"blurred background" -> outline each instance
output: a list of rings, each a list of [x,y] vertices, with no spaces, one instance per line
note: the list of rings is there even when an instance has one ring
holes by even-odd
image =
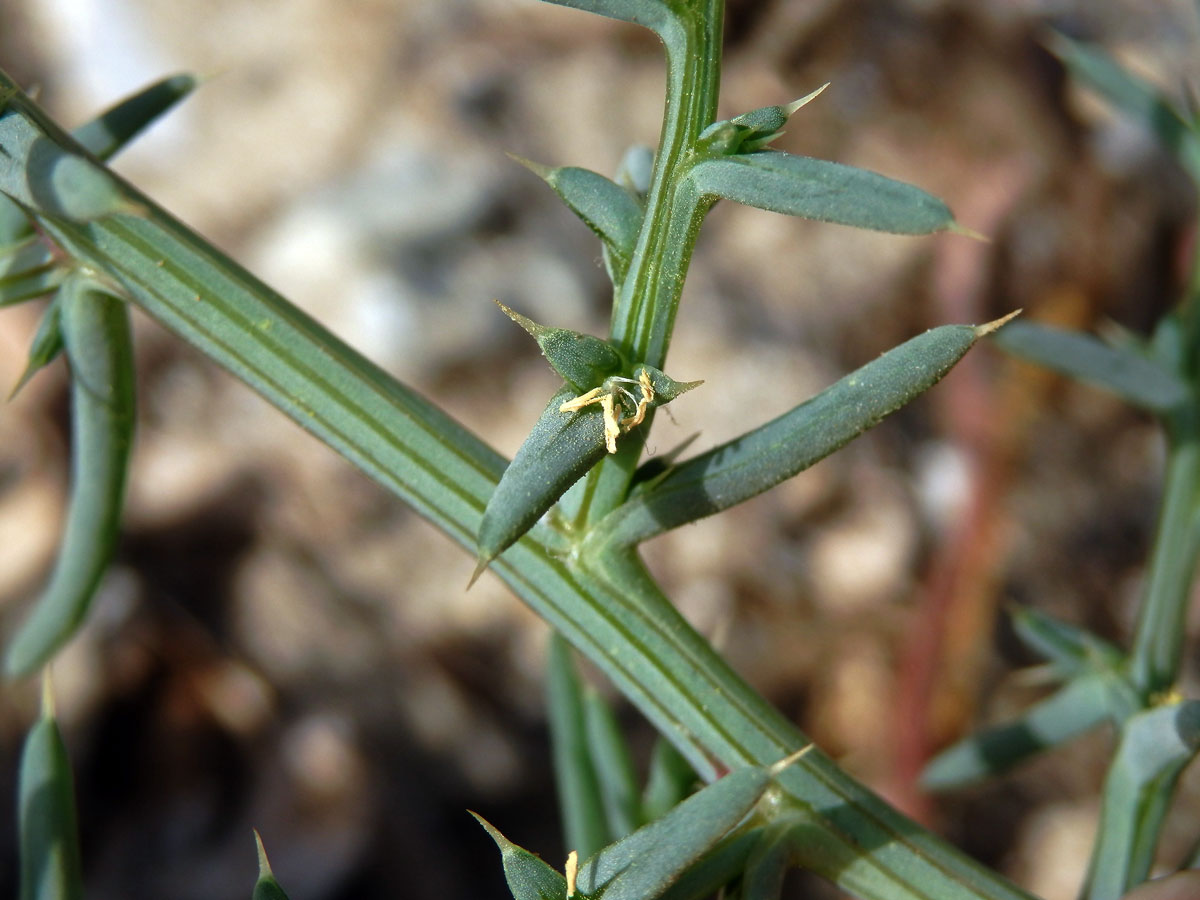
[[[490,575],[466,593],[471,557],[153,322],[137,320],[141,415],[122,547],[85,630],[53,667],[61,717],[76,771],[89,899],[247,897],[256,871],[250,827],[258,827],[292,900],[507,898],[494,845],[465,812],[474,809],[551,862],[561,860],[541,695],[546,628]],[[0,64],[68,126],[161,75],[186,69],[210,80],[116,164],[134,183],[375,360],[440,403],[507,455],[518,447],[556,383],[531,341],[493,306],[495,298],[544,323],[604,333],[610,301],[597,243],[545,187],[504,153],[612,173],[629,144],[655,142],[662,108],[662,49],[647,31],[530,0],[205,1],[5,0],[0,15]],[[729,0],[721,115],[791,100],[830,80],[829,91],[794,117],[778,148],[862,166],[925,186],[991,242],[870,234],[719,204],[701,236],[672,347],[670,373],[707,382],[658,418],[649,446],[662,453],[696,431],[701,450],[767,420],[918,331],[947,322],[983,322],[1014,309],[1064,326],[1145,330],[1174,302],[1187,264],[1195,202],[1186,178],[1149,138],[1070,83],[1040,42],[1048,25],[1102,43],[1139,72],[1174,91],[1197,72],[1200,26],[1191,0]],[[691,622],[724,650],[733,666],[858,777],[1046,900],[1073,897],[1086,864],[1110,737],[1098,732],[987,786],[931,800],[913,786],[925,758],[969,729],[1013,715],[1045,691],[1018,671],[1034,662],[1012,639],[1003,606],[1028,603],[1123,643],[1130,632],[1158,496],[1162,445],[1154,423],[1108,396],[1012,363],[988,347],[975,350],[940,386],[847,449],[763,497],[646,545],[648,561]],[[0,630],[10,634],[46,577],[59,537],[70,441],[62,364],[43,372],[0,412]],[[0,808],[13,810],[17,753],[37,703],[31,683],[0,686]],[[0,384],[15,384],[40,311],[35,303],[0,314]],[[1200,782],[1188,775],[1163,850],[1174,861],[1200,832]],[[0,814],[0,896],[16,895],[14,817]],[[645,751],[653,735],[635,711],[618,705],[634,746]],[[834,889],[797,877],[789,897],[835,898]]]

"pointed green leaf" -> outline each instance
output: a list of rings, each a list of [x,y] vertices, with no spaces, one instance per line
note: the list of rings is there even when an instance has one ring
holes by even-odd
[[[1062,677],[1069,677],[1082,672],[1099,668],[1116,669],[1124,658],[1119,649],[1083,628],[1059,620],[1035,608],[1018,606],[1011,609],[1010,613],[1015,633],[1028,648],[1051,662]]]
[[[601,408],[594,404],[576,412],[562,411],[561,406],[575,397],[575,391],[566,385],[552,396],[529,436],[518,450],[489,499],[477,535],[478,564],[472,579],[477,578],[487,564],[526,533],[566,490],[606,454],[605,429]]]
[[[33,339],[25,369],[10,394],[10,398],[16,395],[34,374],[54,360],[63,349],[63,341],[60,318],[59,305],[56,297],[45,309]]]
[[[500,850],[507,884],[515,900],[567,900],[567,886],[565,877],[534,854],[510,842],[492,825],[476,813],[470,813],[490,835]]]
[[[20,900],[82,900],[83,893],[73,781],[67,752],[55,719],[49,684],[47,679],[43,684],[43,701],[41,715],[28,734],[21,757],[19,780],[18,818],[20,837]]]
[[[642,820],[649,821],[660,818],[692,792],[699,779],[690,763],[666,740],[660,736],[655,742],[652,750],[647,781],[642,800]]]
[[[1123,114],[1149,131],[1169,151],[1176,154],[1195,174],[1199,151],[1196,135],[1171,102],[1159,89],[1122,67],[1104,50],[1097,46],[1073,40],[1059,33],[1052,33],[1048,42],[1049,48],[1064,64],[1072,75],[1102,96]]]
[[[255,829],[254,834],[258,859],[259,870],[252,896],[252,900],[288,900],[288,896],[276,879],[270,865],[261,837]]]
[[[593,688],[584,691],[584,705],[587,734],[600,787],[604,810],[612,841],[624,837],[641,825],[639,786],[632,759],[616,718],[605,699]],[[580,856],[585,859],[591,856],[581,851]]]
[[[1097,673],[1079,677],[1069,682],[1050,696],[1033,705],[1018,719],[970,736],[941,752],[927,766],[921,777],[922,786],[930,790],[948,790],[1004,771],[1045,749],[1059,745],[1089,730],[1112,716],[1110,704],[1109,674]]]
[[[607,377],[619,371],[623,365],[622,357],[612,345],[601,338],[567,329],[543,326],[516,312],[503,304],[496,301],[501,310],[535,339],[551,367],[577,392],[582,393],[599,384]]]
[[[558,633],[552,633],[548,650],[547,703],[553,762],[565,844],[585,859],[614,839],[607,826],[603,800],[588,738],[582,686],[568,644]]]
[[[1105,781],[1101,818],[1084,896],[1091,900],[1118,900],[1127,890],[1147,879],[1154,859],[1162,824],[1180,773],[1200,749],[1200,701],[1183,701],[1154,708],[1131,717],[1124,725],[1117,751]]]
[[[774,212],[822,221],[881,231],[906,234],[927,234],[955,226],[953,214],[942,201],[917,187],[862,169],[828,161],[799,156],[773,150],[762,150],[753,153],[702,160],[692,166],[686,176],[699,196],[726,199]]]
[[[555,5],[570,7],[615,19],[641,25],[654,31],[666,40],[674,31],[677,26],[677,11],[665,0],[544,0]]]
[[[827,83],[815,91],[789,104],[763,107],[725,121],[714,123],[701,132],[696,145],[697,152],[710,156],[721,156],[752,153],[763,148],[782,134],[781,130],[795,112],[816,98],[828,87]]]
[[[642,207],[628,191],[613,181],[591,170],[577,167],[548,167],[514,156],[516,160],[543,179],[563,201],[603,242],[613,282],[619,284],[627,272],[643,217]]]
[[[588,539],[595,547],[632,545],[669,529],[706,517],[757,495],[823,459],[938,382],[981,336],[1002,325],[1002,321],[983,326],[940,326],[897,346],[787,413],[753,431],[679,464],[661,479],[634,493],[627,502],[597,524]]]
[[[571,388],[566,385],[552,397],[526,441],[522,444],[487,503],[477,538],[478,562],[471,584],[491,561],[516,541],[577,481],[614,447],[619,437],[642,423],[644,413],[672,401],[702,382],[678,382],[652,366],[637,366],[638,377],[611,376],[583,397],[575,397]],[[607,420],[601,398],[611,401],[615,417]]]
[[[44,663],[77,631],[116,546],[135,417],[133,354],[127,304],[106,294],[84,274],[74,274],[63,283],[58,299],[63,339],[71,366],[73,443],[71,492],[63,541],[48,587],[8,647],[4,668],[11,677],[26,674]]]
[[[647,825],[587,860],[579,869],[578,887],[586,896],[603,896],[604,900],[650,900],[660,895],[700,858],[711,849],[750,813],[780,770],[790,764],[799,754],[795,754],[775,766],[743,768],[726,775],[685,800],[660,819]]]
[[[1015,322],[996,337],[996,344],[1007,352],[1074,378],[1113,392],[1136,407],[1161,415],[1165,414],[1190,401],[1191,393],[1185,382],[1151,360],[1129,349],[1115,349],[1088,335],[1029,322]]]

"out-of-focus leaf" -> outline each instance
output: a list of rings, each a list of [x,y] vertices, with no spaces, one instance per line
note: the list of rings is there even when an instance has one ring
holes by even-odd
[[[1016,322],[998,334],[995,343],[1007,352],[1114,393],[1141,409],[1163,415],[1190,401],[1191,392],[1182,380],[1153,361],[1130,350],[1115,349],[1088,335],[1029,322]]]
[[[18,820],[20,836],[20,900],[82,900],[83,892],[73,780],[66,749],[55,718],[48,677],[43,683],[43,697],[41,715],[28,734],[22,753],[19,776]]]
[[[49,585],[7,648],[5,670],[11,676],[25,675],[46,662],[75,632],[85,616],[94,593],[116,547],[135,418],[133,349],[127,303],[107,294],[86,274],[76,273],[63,283],[58,299],[62,335],[71,367],[73,444],[71,490],[63,541]]]
[[[73,130],[72,136],[98,159],[108,160],[145,129],[193,91],[198,83],[195,77],[188,74],[178,74],[163,79],[118,102],[94,119]]]
[[[642,817],[644,821],[651,821],[664,815],[687,796],[698,783],[698,777],[689,763],[669,742],[660,737],[656,740],[652,750],[647,781],[642,800]]]
[[[1113,645],[1082,628],[1059,620],[1033,607],[1013,607],[1010,613],[1015,633],[1028,648],[1050,661],[1058,673],[1065,678],[1096,668],[1115,669],[1124,657],[1121,651]]]
[[[589,743],[600,787],[609,832],[614,840],[630,834],[641,824],[639,788],[633,762],[616,718],[604,698],[596,690],[586,690],[584,696],[586,725]],[[588,856],[580,852],[581,858]]]
[[[944,750],[929,763],[922,775],[922,784],[929,790],[948,790],[1006,770],[1036,753],[1065,742],[1110,718],[1108,674],[1096,673],[1079,677],[1069,682],[1047,698],[1036,703],[1017,719],[972,735]]]
[[[1063,62],[1074,77],[1101,95],[1122,113],[1149,131],[1166,149],[1175,154],[1196,174],[1200,173],[1194,166],[1200,159],[1200,149],[1196,135],[1171,102],[1159,89],[1122,67],[1101,47],[1073,40],[1060,33],[1052,33],[1048,41],[1049,48]]]
[[[1200,701],[1184,701],[1153,708],[1130,718],[1122,730],[1120,742],[1105,782],[1101,817],[1084,896],[1089,900],[1117,900],[1127,891],[1147,878],[1156,853],[1161,827],[1179,775],[1200,749]]]
[[[551,635],[548,651],[547,704],[552,756],[565,842],[566,846],[586,858],[614,839],[608,828],[602,795],[588,738],[583,690],[568,643],[556,633]]]
[[[117,180],[94,160],[48,139],[29,117],[13,111],[10,99],[0,110],[0,154],[17,164],[0,165],[0,192],[21,204],[44,214],[80,224],[118,213],[130,213],[136,211],[124,194]]]
[[[770,150],[762,150],[753,153],[702,160],[693,165],[686,176],[700,196],[726,199],[778,213],[879,231],[906,234],[927,234],[956,226],[953,214],[941,200],[915,186],[866,170],[837,163]]]

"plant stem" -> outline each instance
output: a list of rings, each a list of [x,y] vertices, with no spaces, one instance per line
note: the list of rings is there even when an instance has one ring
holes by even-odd
[[[681,195],[680,187],[696,137],[715,119],[719,90],[724,11],[724,0],[696,0],[691,9],[679,13],[680,36],[664,41],[667,48],[667,81],[664,121],[644,217],[633,258],[614,305],[609,337],[630,361],[663,368],[678,305],[704,209]],[[641,437],[649,428],[649,416],[646,425],[628,435],[618,453],[605,459],[589,473],[575,521],[580,526],[596,522],[622,502],[642,451]]]
[[[1185,622],[1200,546],[1200,530],[1197,519],[1197,501],[1200,496],[1200,430],[1192,413],[1168,424],[1168,452],[1162,502],[1156,536],[1149,563],[1143,599],[1129,664],[1130,680],[1146,702],[1150,702],[1157,695],[1172,688],[1177,680],[1181,664]]]

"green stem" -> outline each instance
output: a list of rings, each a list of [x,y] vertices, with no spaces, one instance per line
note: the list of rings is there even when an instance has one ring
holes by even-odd
[[[1178,677],[1182,656],[1185,620],[1200,547],[1200,531],[1196,502],[1200,496],[1200,430],[1193,416],[1168,424],[1168,454],[1162,502],[1156,537],[1149,562],[1144,595],[1129,664],[1131,682],[1146,700],[1172,688]]]
[[[708,205],[699,203],[684,182],[693,146],[701,131],[715,119],[719,89],[724,10],[724,0],[698,0],[692,9],[678,13],[679,33],[663,37],[667,50],[667,82],[664,121],[644,218],[631,264],[617,296],[610,327],[610,338],[630,361],[662,368],[666,357],[676,313],[699,226]],[[650,418],[643,427],[623,441],[621,450],[593,469],[581,496],[586,498],[575,515],[577,525],[589,525],[599,520],[623,501],[642,450],[640,435],[649,430]]]

